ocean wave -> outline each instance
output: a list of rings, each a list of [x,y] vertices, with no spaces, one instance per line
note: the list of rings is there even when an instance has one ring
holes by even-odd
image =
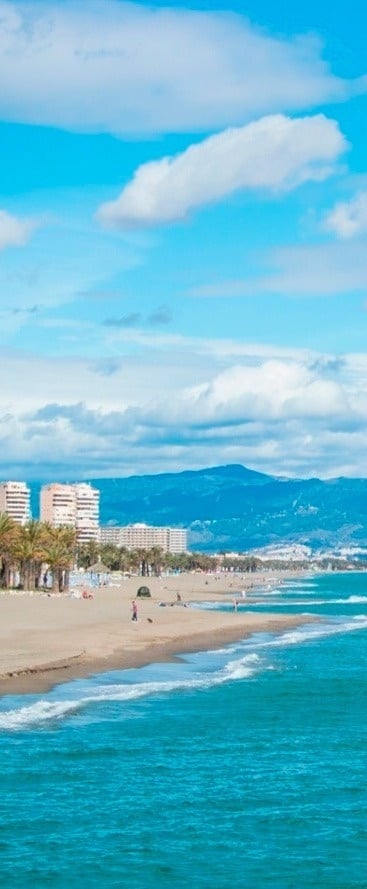
[[[337,620],[314,624],[306,623],[299,627],[288,630],[279,635],[268,637],[257,641],[255,636],[238,645],[246,644],[247,650],[238,657],[229,661],[222,667],[212,672],[164,681],[154,681],[110,684],[93,687],[93,693],[84,695],[74,699],[49,700],[42,699],[28,705],[8,710],[0,710],[0,731],[18,731],[41,727],[67,718],[91,705],[97,705],[104,702],[128,702],[155,695],[164,695],[181,691],[194,691],[204,690],[230,682],[251,678],[262,672],[275,669],[266,656],[267,651],[319,640],[337,634],[343,634],[367,628],[367,614],[357,614],[346,620]],[[224,651],[230,654],[240,650],[232,646]],[[356,601],[367,601],[367,597],[348,597]],[[213,653],[222,653],[220,649]],[[247,651],[251,644],[251,652]]]
[[[272,608],[292,606],[301,606],[305,605],[310,606],[314,605],[321,606],[325,606],[337,604],[358,604],[367,603],[367,596],[358,596],[354,595],[344,598],[337,598],[333,599],[327,598],[313,600],[308,598],[294,600],[294,599],[289,600],[285,597],[276,601],[268,599],[268,593],[266,598],[263,597],[255,598],[255,593],[251,599],[240,598],[236,598],[238,608],[246,609],[249,606]],[[218,610],[229,609],[234,610],[234,605],[233,600],[226,602],[203,602],[191,603],[190,607],[207,610]]]
[[[341,634],[367,628],[367,615],[354,615],[350,620],[337,622],[308,625],[291,630],[275,638],[261,643],[261,647],[284,647],[291,645],[299,644],[308,641],[312,641],[338,634]]]
[[[29,729],[42,726],[49,722],[59,721],[92,704],[97,704],[103,702],[128,702],[148,696],[166,694],[178,691],[203,690],[232,681],[248,678],[265,669],[270,669],[259,655],[255,653],[246,653],[245,655],[226,664],[224,668],[215,672],[187,679],[181,679],[166,681],[146,682],[100,686],[95,689],[93,694],[73,700],[48,701],[42,700],[27,706],[0,712],[0,730],[16,731]]]
[[[340,601],[346,601],[352,603],[362,603],[367,602],[367,596],[364,596],[352,595],[346,600],[337,600]]]
[[[291,600],[283,599],[277,602],[272,601],[270,602],[262,600],[252,604],[276,607],[285,607],[288,605],[292,606],[305,605],[309,606],[312,605],[323,605],[327,606],[331,604],[356,604],[367,603],[367,596],[359,596],[353,595],[348,597],[331,599],[327,598],[313,600],[308,598],[296,600]]]

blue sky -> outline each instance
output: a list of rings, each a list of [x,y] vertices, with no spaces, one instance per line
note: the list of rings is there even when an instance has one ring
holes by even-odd
[[[76,478],[178,470],[237,461],[274,474],[297,476],[366,475],[367,169],[363,123],[367,108],[367,67],[360,5],[323,3],[283,5],[274,2],[126,3],[119,0],[2,3],[0,11],[0,322],[3,383],[0,394],[1,475],[5,478]]]

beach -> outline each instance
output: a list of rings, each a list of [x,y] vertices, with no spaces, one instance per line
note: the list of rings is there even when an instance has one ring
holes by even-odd
[[[261,596],[261,590],[269,586],[269,575],[222,575],[185,574],[176,576],[143,579],[137,577],[125,578],[117,586],[104,586],[93,590],[93,599],[76,598],[72,595],[50,595],[46,593],[3,593],[0,597],[0,694],[43,691],[60,682],[108,670],[140,666],[153,662],[168,660],[190,651],[204,650],[239,640],[254,632],[278,630],[301,623],[299,615],[258,614],[235,611],[235,599],[245,601],[242,593]],[[224,601],[233,603],[233,608],[223,611],[193,608],[191,603]],[[132,602],[142,584],[150,586],[151,598],[137,599],[138,621],[132,621]],[[271,574],[271,584],[276,585],[278,576]],[[290,575],[284,571],[279,578],[279,582]]]

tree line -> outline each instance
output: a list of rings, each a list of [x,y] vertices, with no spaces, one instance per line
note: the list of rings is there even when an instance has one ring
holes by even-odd
[[[223,555],[213,555],[197,552],[187,552],[176,554],[168,552],[157,546],[149,548],[139,548],[131,550],[123,546],[119,547],[113,544],[99,544],[94,540],[78,550],[78,566],[87,569],[99,559],[109,570],[137,574],[144,577],[153,576],[158,576],[166,571],[186,572],[191,571],[215,571],[220,567],[225,570],[231,570],[244,572],[255,571],[262,565],[260,560],[248,555],[227,558]]]
[[[31,520],[22,526],[14,522],[8,514],[0,512],[0,587],[7,589],[14,586],[27,590],[31,590],[47,586],[51,580],[52,590],[60,592],[67,591],[69,587],[69,575],[75,561],[77,543],[75,529],[65,526],[57,527],[35,520]]]
[[[148,549],[137,549],[131,550],[110,544],[100,544],[96,541],[91,541],[85,545],[78,545],[75,529],[65,526],[56,527],[37,520],[31,520],[24,525],[18,525],[7,513],[0,513],[0,588],[7,589],[16,586],[21,589],[30,590],[50,586],[53,592],[67,592],[69,588],[70,571],[75,567],[87,570],[100,560],[109,571],[119,571],[126,574],[137,574],[143,577],[159,576],[166,571],[186,572],[191,571],[215,571],[220,565],[222,569],[242,571],[255,571],[262,563],[250,555],[228,560],[224,557],[213,556],[203,553],[186,553],[176,554],[164,552],[160,547],[154,546]]]
[[[111,544],[100,544],[97,540],[79,546],[75,529],[65,526],[57,527],[32,519],[23,526],[14,522],[8,514],[0,512],[0,588],[7,589],[16,586],[21,589],[30,590],[44,587],[51,588],[53,592],[67,592],[69,588],[70,571],[75,567],[87,570],[100,560],[108,570],[145,577],[159,576],[164,572],[215,571],[219,569],[241,573],[252,572],[266,568],[270,570],[283,569],[308,569],[308,561],[288,562],[274,560],[264,561],[249,554],[231,556],[221,553],[217,555],[195,552],[175,554],[164,552],[159,546],[131,550]],[[318,565],[319,569],[345,570],[345,562],[335,558],[324,563],[320,558]],[[365,569],[367,564],[354,562],[353,568]]]

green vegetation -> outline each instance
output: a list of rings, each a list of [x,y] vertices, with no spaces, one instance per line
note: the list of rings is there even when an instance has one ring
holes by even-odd
[[[262,569],[277,570],[296,569],[309,569],[309,561],[288,562],[273,560],[263,561],[249,554],[231,556],[221,553],[215,556],[197,552],[177,554],[167,553],[155,546],[149,549],[130,550],[110,544],[101,545],[94,541],[78,548],[75,529],[67,527],[54,527],[33,519],[24,526],[19,526],[6,514],[0,514],[0,588],[9,589],[17,585],[20,589],[31,590],[48,586],[48,579],[52,579],[52,592],[68,592],[70,570],[76,566],[87,570],[99,560],[110,570],[144,577],[159,576],[164,572],[206,572],[218,569],[242,573],[252,573]],[[345,570],[346,564],[342,559],[318,559],[317,564],[318,569]],[[365,569],[365,564],[354,561],[348,565],[360,570]]]
[[[65,592],[69,589],[69,573],[75,562],[76,554],[76,534],[73,528],[65,527],[56,528],[36,520],[29,521],[25,526],[18,525],[6,514],[0,514],[0,587],[6,589],[14,586],[16,582],[19,588],[27,590],[36,589],[46,585],[49,573],[52,578],[52,591]]]
[[[78,567],[89,568],[95,561],[98,556],[111,571],[120,571],[127,574],[137,574],[142,577],[159,576],[166,571],[180,572],[197,571],[215,571],[220,565],[225,569],[243,572],[252,572],[257,570],[262,564],[259,559],[247,555],[228,558],[224,556],[211,556],[205,553],[186,553],[176,554],[164,552],[160,547],[154,546],[149,549],[143,549],[129,550],[125,547],[119,547],[112,544],[98,545],[94,542],[79,549],[77,556]]]

